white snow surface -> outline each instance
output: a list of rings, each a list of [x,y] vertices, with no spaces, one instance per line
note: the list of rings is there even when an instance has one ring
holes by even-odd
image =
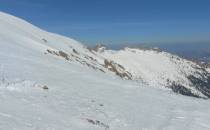
[[[80,43],[71,39],[44,31],[22,20],[10,15],[0,12],[0,105],[0,129],[3,130],[165,130],[175,130],[179,129],[188,130],[210,130],[210,104],[209,100],[198,99],[175,94],[167,90],[148,87],[147,85],[121,79],[110,73],[104,73],[95,69],[91,69],[86,66],[82,65],[74,60],[68,61],[58,56],[46,54],[47,49],[58,51],[64,51],[69,54],[74,54],[72,48],[76,49],[79,54],[80,60],[85,61],[102,69],[101,65],[103,58],[97,57],[87,49]],[[137,66],[137,72],[140,72],[140,67],[147,68],[149,73],[162,73],[158,69],[163,69],[173,65],[159,66],[157,70],[150,68],[150,64]],[[117,52],[120,53],[111,57],[121,63],[122,56],[120,58],[122,52]],[[99,62],[94,62],[83,57],[92,56]],[[145,77],[152,78],[158,78],[149,76],[142,72]],[[151,53],[147,56],[150,58],[156,55]],[[158,59],[160,57],[164,63],[164,58],[157,54]],[[129,69],[130,64],[126,62],[126,68]],[[155,63],[159,61],[151,61],[147,63]],[[42,89],[45,85],[50,89]],[[133,55],[129,53],[125,55]],[[136,53],[142,53],[141,51]]]
[[[123,66],[126,70],[132,74],[134,80],[139,80],[143,82],[149,86],[161,88],[165,89],[165,86],[170,86],[172,81],[174,83],[182,85],[189,89],[194,93],[201,96],[205,97],[205,96],[194,88],[192,83],[191,83],[187,77],[188,76],[192,75],[198,78],[201,78],[199,74],[196,73],[198,72],[202,73],[201,70],[196,69],[196,68],[200,68],[198,65],[190,61],[186,60],[174,55],[164,52],[152,50],[139,49],[127,48],[123,49],[125,50],[116,51],[108,50],[101,53],[101,55],[108,59],[109,59]]]
[[[207,72],[209,72],[210,74],[210,68],[206,68]]]

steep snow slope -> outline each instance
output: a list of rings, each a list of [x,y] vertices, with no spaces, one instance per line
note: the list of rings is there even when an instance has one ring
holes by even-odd
[[[143,82],[149,86],[163,88],[167,87],[172,89],[173,91],[187,95],[203,97],[210,97],[210,83],[208,75],[206,70],[195,63],[181,58],[177,56],[164,52],[154,50],[136,49],[126,48],[123,50],[117,51],[107,50],[101,53],[102,56],[123,66],[131,75],[131,79]],[[199,83],[194,82],[196,79]]]
[[[169,129],[174,130],[178,129],[195,130],[199,129],[206,130],[210,129],[209,123],[210,119],[209,101],[174,94],[164,90],[151,88],[142,83],[136,83],[131,81],[123,80],[110,73],[105,73],[101,71],[109,72],[107,68],[101,65],[104,61],[103,56],[97,56],[97,54],[88,50],[81,44],[71,39],[46,32],[39,29],[26,22],[4,13],[0,13],[0,104],[0,129],[5,130],[137,130],[141,129],[156,130]]]
[[[1,27],[0,35],[1,43],[2,41],[1,47],[4,48],[5,54],[11,50],[8,50],[14,48],[17,52],[24,51],[30,53],[32,50],[37,52],[40,55],[44,54],[49,55],[53,55],[58,58],[63,58],[69,61],[76,62],[78,62],[87,66],[93,67],[98,69],[103,68],[97,61],[98,60],[100,61],[101,59],[96,59],[94,58],[98,58],[93,54],[84,46],[80,43],[72,39],[68,38],[58,35],[46,32],[22,20],[6,14],[2,13],[0,13],[0,22],[1,20],[0,29]],[[29,57],[34,54],[32,54],[27,57]]]

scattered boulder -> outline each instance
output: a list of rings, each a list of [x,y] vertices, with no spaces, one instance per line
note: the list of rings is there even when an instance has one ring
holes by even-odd
[[[45,90],[48,90],[49,89],[45,84],[42,88]]]
[[[69,60],[69,58],[68,54],[62,51],[57,52],[59,53],[59,55],[67,60]]]
[[[92,124],[97,126],[105,128],[105,130],[109,130],[110,127],[108,127],[110,126],[98,120],[94,120],[92,119],[86,118],[87,121]]]
[[[47,49],[47,52],[54,55],[59,56],[59,54],[55,51]]]
[[[42,41],[46,43],[49,42],[47,40],[43,38]]]
[[[78,53],[74,48],[73,51],[73,52],[78,55],[79,55],[79,51]]]

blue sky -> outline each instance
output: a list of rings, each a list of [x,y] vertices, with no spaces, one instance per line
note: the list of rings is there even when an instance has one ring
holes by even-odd
[[[0,10],[22,18],[46,30],[71,37],[90,45],[100,42],[104,44],[129,44],[148,43],[157,44],[164,43],[168,44],[177,43],[210,43],[210,0],[0,0]]]

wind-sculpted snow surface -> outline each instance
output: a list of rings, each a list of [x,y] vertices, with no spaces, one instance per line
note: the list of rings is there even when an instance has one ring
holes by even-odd
[[[164,130],[162,129],[173,130],[181,129],[188,130],[209,130],[210,114],[210,101],[206,100],[179,95],[165,89],[157,89],[164,81],[160,80],[156,86],[154,81],[150,84],[143,78],[141,82],[135,82],[131,80],[122,80],[118,75],[131,77],[140,75],[134,75],[133,71],[128,71],[129,64],[127,63],[122,66],[121,62],[122,56],[119,60],[111,61],[113,58],[104,54],[93,51],[88,49],[78,42],[71,39],[43,31],[24,21],[4,13],[0,13],[0,109],[0,129],[5,130]],[[162,73],[156,70],[159,66],[153,72],[148,63],[148,69],[144,66],[137,66],[136,72],[140,72],[140,67],[145,67],[149,73]],[[199,78],[193,70],[185,68],[187,74],[193,74],[194,78]],[[202,92],[195,89],[191,89],[203,97]],[[159,65],[158,61],[150,63]],[[105,66],[105,59],[109,60]],[[162,62],[168,62],[161,58]],[[199,68],[197,72],[203,72]],[[149,87],[153,83],[154,87]],[[161,54],[157,54],[157,58]],[[179,67],[187,67],[188,65]]]

